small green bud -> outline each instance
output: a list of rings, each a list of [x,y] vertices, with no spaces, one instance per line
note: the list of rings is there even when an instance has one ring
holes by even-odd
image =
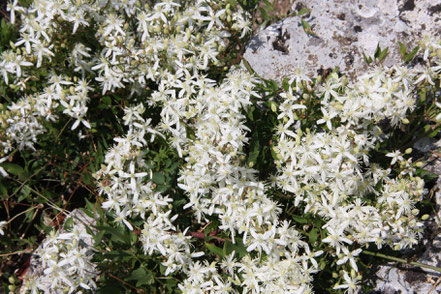
[[[402,121],[403,124],[409,124],[410,122],[407,118],[403,118]]]
[[[343,76],[342,79],[342,86],[345,87],[348,85],[348,78],[345,76]]]
[[[354,278],[355,278],[357,274],[356,273],[354,269],[351,269],[351,277]]]
[[[421,162],[418,162],[414,165],[419,168],[420,168],[424,165],[423,162],[419,161]]]
[[[401,249],[401,245],[399,244],[398,244],[394,246],[393,249],[393,250],[397,251]]]
[[[320,75],[316,77],[318,78],[316,79],[317,83],[320,83],[322,80],[322,76]]]
[[[8,280],[11,284],[15,284],[16,280],[15,280],[14,276],[10,276]]]
[[[9,285],[8,288],[11,292],[12,291],[16,290],[17,287],[14,285]]]
[[[417,216],[419,213],[419,209],[415,209],[417,208],[414,209],[411,211],[412,215]]]
[[[338,273],[333,272],[332,275],[333,278],[335,279],[339,277]]]
[[[343,105],[341,103],[337,103],[334,107],[335,109],[341,111],[343,109]]]
[[[405,150],[405,154],[409,154],[412,153],[412,148],[408,148]]]
[[[271,102],[271,110],[276,113],[277,111],[277,106],[275,102]]]

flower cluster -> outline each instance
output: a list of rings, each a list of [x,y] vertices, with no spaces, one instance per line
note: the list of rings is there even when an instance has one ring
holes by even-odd
[[[16,0],[8,5],[12,23],[20,19],[20,39],[0,56],[0,70],[4,80],[21,98],[0,109],[0,164],[14,148],[33,148],[38,136],[45,132],[43,121],[54,122],[63,115],[72,119],[71,129],[92,128],[88,113],[90,99],[110,93],[127,93],[122,120],[123,130],[105,156],[103,165],[94,175],[105,212],[113,224],[135,231],[144,253],[160,258],[166,276],[182,274],[184,278],[177,286],[184,293],[311,293],[313,274],[319,271],[317,259],[324,251],[311,249],[294,225],[287,221],[280,204],[272,198],[274,189],[282,190],[301,212],[319,217],[324,221],[322,243],[329,245],[338,266],[342,266],[342,284],[335,287],[355,294],[359,281],[357,260],[363,244],[374,243],[380,248],[385,245],[398,249],[410,247],[417,243],[423,229],[415,205],[425,193],[423,180],[416,176],[415,166],[407,156],[410,152],[397,150],[383,155],[391,161],[389,167],[381,166],[368,155],[392,135],[393,131],[409,122],[407,115],[415,109],[418,101],[415,89],[421,85],[431,87],[440,74],[441,42],[427,38],[422,43],[426,65],[419,69],[400,66],[388,68],[380,66],[362,76],[352,85],[334,72],[325,81],[305,77],[299,69],[291,78],[285,90],[271,106],[277,117],[273,148],[276,173],[269,184],[257,178],[257,170],[246,164],[245,150],[252,131],[246,125],[246,113],[257,99],[259,108],[264,102],[256,87],[261,81],[238,65],[228,68],[218,75],[212,73],[222,66],[233,36],[239,40],[251,30],[250,15],[232,1],[211,0],[161,1],[114,0],[92,1],[37,0],[25,9]],[[71,233],[51,233],[36,252],[42,267],[32,266],[26,277],[22,292],[95,290],[96,267],[92,263],[92,238],[82,225],[75,225]],[[172,196],[158,189],[153,177],[155,169],[146,158],[154,144],[169,144],[185,164],[179,167],[176,190],[185,196],[183,210],[193,223],[191,228],[181,227]],[[223,258],[214,258],[195,245],[191,230],[214,221],[217,225],[216,241],[244,250],[224,253]],[[37,79],[41,79],[38,90],[31,84]],[[204,238],[206,248],[216,247]],[[42,280],[42,274],[52,278]],[[7,173],[0,167],[2,176]]]
[[[71,214],[76,219],[71,229],[65,232],[58,232],[53,230],[45,239],[41,245],[34,251],[29,268],[23,277],[23,285],[20,290],[20,293],[38,293],[42,292],[47,293],[78,293],[82,290],[92,290],[96,289],[95,279],[98,274],[96,267],[92,262],[93,253],[93,236],[89,234],[86,230],[88,223],[81,223],[86,219],[78,214]]]
[[[390,136],[394,129],[410,121],[405,117],[415,109],[418,97],[415,93],[415,88],[422,83],[433,85],[433,80],[439,77],[441,68],[438,54],[441,43],[427,39],[424,44],[427,67],[422,69],[397,66],[387,68],[380,66],[359,77],[353,86],[348,86],[346,80],[333,73],[318,88],[298,71],[291,80],[295,85],[280,95],[283,99],[278,108],[280,122],[277,128],[278,139],[274,150],[277,155],[278,174],[273,184],[292,195],[296,205],[303,208],[304,213],[312,213],[325,219],[327,223],[323,226],[328,232],[328,236],[321,241],[335,247],[335,253],[338,258],[337,264],[349,263],[354,270],[358,272],[358,267],[354,259],[362,250],[350,251],[349,247],[353,244],[361,245],[372,242],[380,248],[385,244],[397,249],[407,248],[417,244],[423,230],[423,223],[415,217],[419,212],[415,205],[425,193],[423,180],[415,175],[415,165],[398,150],[385,154],[392,159],[390,167],[386,169],[371,161],[368,154],[381,142]],[[301,93],[306,93],[316,90],[321,98],[321,117],[312,129],[303,127],[299,118],[307,114],[308,110],[305,105],[308,98]],[[397,176],[392,167],[397,167],[400,171]],[[346,272],[344,280],[351,280]],[[372,196],[376,199],[372,204]],[[412,153],[410,149],[405,154]]]
[[[192,71],[206,70],[210,64],[218,62],[217,55],[227,46],[226,39],[234,31],[246,34],[250,28],[246,13],[239,9],[233,12],[229,4],[213,1],[198,1],[180,4],[172,1],[155,3],[152,7],[139,1],[75,1],[71,3],[55,0],[34,1],[28,8],[20,6],[17,0],[7,5],[13,24],[20,17],[20,30],[21,38],[14,44],[12,49],[3,52],[0,58],[0,70],[6,83],[16,91],[25,91],[31,81],[43,78],[40,82],[47,85],[41,93],[32,98],[25,97],[21,100],[28,110],[26,114],[2,111],[2,120],[12,122],[2,128],[4,134],[0,133],[6,145],[1,152],[6,155],[19,139],[19,146],[32,146],[36,136],[44,131],[40,120],[48,119],[47,114],[51,114],[53,120],[58,106],[51,101],[60,101],[64,113],[75,119],[72,129],[77,128],[80,123],[90,129],[90,125],[85,117],[88,109],[87,104],[92,87],[86,77],[96,75],[92,80],[104,93],[121,88],[131,88],[133,93],[141,93],[154,82],[159,80],[168,72],[178,73],[184,69]],[[67,55],[68,67],[61,66],[52,57]],[[54,74],[36,74],[40,68],[53,68]],[[20,129],[20,139],[8,135],[21,126],[27,126]],[[90,32],[96,29],[94,40],[89,42]],[[34,104],[45,105],[45,109],[35,110]],[[68,91],[60,93],[62,85],[68,86]],[[77,85],[72,85],[72,79],[80,80]],[[99,51],[92,55],[92,48]],[[83,37],[85,43],[75,35]],[[9,129],[10,124],[18,126]],[[66,27],[71,27],[71,31],[66,31]],[[59,77],[70,73],[68,77]],[[29,103],[29,99],[37,101]]]
[[[5,156],[17,147],[20,151],[24,148],[29,148],[35,150],[33,145],[37,140],[37,136],[45,132],[42,121],[55,121],[58,117],[56,113],[57,107],[61,104],[64,108],[63,113],[75,119],[71,129],[76,129],[80,123],[90,129],[90,125],[85,117],[87,109],[88,94],[92,89],[85,80],[73,79],[52,73],[48,82],[48,86],[40,93],[32,95],[26,96],[8,106],[6,111],[1,114],[0,121],[2,123],[0,129],[0,138],[4,139],[0,143],[0,156]]]

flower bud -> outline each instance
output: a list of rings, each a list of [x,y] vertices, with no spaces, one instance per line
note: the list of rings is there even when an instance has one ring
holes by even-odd
[[[275,102],[271,102],[271,110],[276,113],[277,111],[277,106]]]
[[[317,83],[320,83],[322,80],[322,76],[320,75],[318,75],[316,79]]]
[[[351,277],[354,278],[355,278],[357,274],[356,273],[354,269],[351,269]]]

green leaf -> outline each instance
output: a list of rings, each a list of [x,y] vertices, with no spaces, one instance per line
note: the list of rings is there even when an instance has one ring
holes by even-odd
[[[265,5],[265,9],[269,12],[274,10],[274,8],[273,4],[272,4],[267,0],[263,0],[263,1]]]
[[[159,184],[163,184],[165,181],[165,176],[160,172],[155,172],[153,175],[152,179],[153,181],[154,182],[159,185]]]
[[[3,197],[7,197],[8,196],[8,192],[6,188],[0,183],[0,195],[5,196]]]
[[[84,184],[89,185],[91,185],[93,183],[93,179],[88,170],[87,169],[83,172],[83,176],[82,179],[84,183]]]
[[[387,46],[384,50],[379,53],[378,58],[379,62],[381,62],[387,57],[388,53],[389,46],[388,48]]]
[[[312,33],[312,30],[310,24],[306,21],[307,20],[301,19],[301,23],[304,30],[307,35],[308,33],[308,35]]]
[[[435,129],[435,130],[428,134],[426,136],[430,138],[434,138],[437,134],[438,136],[439,130],[440,129]]]
[[[318,229],[315,228],[313,229],[309,232],[309,238],[310,244],[315,244],[316,241],[318,237]]]
[[[301,16],[306,14],[311,10],[305,7],[301,9],[297,14],[297,16]]]
[[[95,211],[95,205],[92,203],[86,198],[85,200],[86,202],[86,208],[84,210],[88,215],[93,217],[93,213],[91,212]]]
[[[131,272],[131,275],[126,279],[129,280],[135,280],[136,282],[136,287],[138,287],[144,285],[149,285],[153,283],[154,282],[154,278],[152,273],[151,271],[147,271],[141,267]]]
[[[365,62],[369,65],[371,64],[373,60],[372,57],[369,56],[369,57],[364,54],[366,53],[362,52],[363,57]]]
[[[73,219],[74,218],[70,217],[65,221],[64,225],[64,229],[69,230],[73,227]]]
[[[258,8],[261,13],[264,20],[266,21],[270,20],[270,16],[268,14],[266,10],[261,7]]]
[[[256,107],[252,106],[248,109],[247,114],[247,115],[250,120],[250,121],[254,121],[253,110],[254,112],[255,108]]]
[[[380,43],[377,43],[377,45],[374,55],[375,58],[379,58],[378,57],[381,52]]]
[[[224,257],[223,249],[220,248],[214,245],[207,243],[205,243],[205,245],[210,252],[221,257]]]
[[[305,224],[309,222],[306,218],[299,216],[295,215],[291,215],[294,221],[301,224]]]
[[[24,173],[24,171],[22,167],[16,164],[10,163],[2,163],[0,166],[1,166],[9,173],[16,176],[22,176]]]
[[[404,59],[405,56],[407,52],[406,48],[404,44],[400,42],[398,42],[399,44],[400,50],[400,54],[403,59]]]
[[[129,236],[125,234],[124,228],[120,227],[115,227],[117,228],[105,226],[97,226],[95,227],[99,230],[103,230],[111,234],[113,242],[114,241],[118,241],[124,243],[130,243],[130,241]]]
[[[404,62],[406,63],[412,61],[414,57],[418,51],[419,50],[419,46],[418,46],[416,47],[408,54],[407,53],[405,57],[404,58]]]
[[[235,244],[232,244],[231,242],[231,247],[234,249],[235,253],[239,255],[239,258],[241,258],[248,254],[248,253],[244,244],[243,243],[243,239],[241,238],[235,238]]]
[[[20,191],[20,195],[17,200],[18,204],[19,203],[23,200],[28,198],[32,190],[29,186],[30,185],[25,185],[25,187],[24,185]]]
[[[289,79],[285,77],[282,82],[282,86],[285,91],[288,91],[290,86],[289,81]]]
[[[242,242],[242,240],[236,240],[236,244],[233,244],[231,241],[227,240],[224,242],[223,251],[224,256],[230,255],[234,250],[235,254],[238,254],[240,258],[248,254],[245,247]]]
[[[106,252],[101,255],[105,258],[112,259],[110,260],[116,259],[120,260],[127,259],[127,257],[131,257],[132,256],[128,253],[121,250],[116,250],[114,251]]]
[[[96,234],[94,237],[95,244],[100,244],[105,232],[103,229],[102,231],[100,231],[97,233]]]

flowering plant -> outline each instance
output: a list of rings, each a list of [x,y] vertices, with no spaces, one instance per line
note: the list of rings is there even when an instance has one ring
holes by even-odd
[[[421,161],[414,162],[415,153],[408,146],[419,132],[409,137],[409,130],[424,130],[424,136],[437,136],[439,128],[440,41],[426,38],[420,44],[423,53],[419,67],[407,65],[388,68],[378,65],[352,83],[336,71],[325,77],[307,77],[299,70],[285,79],[282,86],[257,76],[240,55],[252,29],[254,5],[232,1],[141,1],[39,0],[25,5],[16,0],[8,4],[10,27],[16,25],[19,33],[3,50],[0,58],[1,84],[4,100],[1,105],[0,150],[1,191],[7,217],[0,225],[4,247],[39,248],[32,254],[42,259],[40,272],[53,277],[49,282],[31,270],[17,274],[22,281],[21,291],[25,293],[94,292],[112,288],[118,291],[204,293],[311,293],[314,289],[350,293],[359,292],[367,267],[362,261],[363,248],[380,250],[385,246],[397,250],[414,247],[422,237],[425,207],[419,204],[427,192]],[[64,223],[62,215],[77,206],[96,221],[93,226],[74,225],[62,234],[54,231]],[[15,218],[29,224],[26,228],[16,223]],[[17,287],[15,277],[10,274],[12,288]],[[48,232],[43,241],[38,232]]]

